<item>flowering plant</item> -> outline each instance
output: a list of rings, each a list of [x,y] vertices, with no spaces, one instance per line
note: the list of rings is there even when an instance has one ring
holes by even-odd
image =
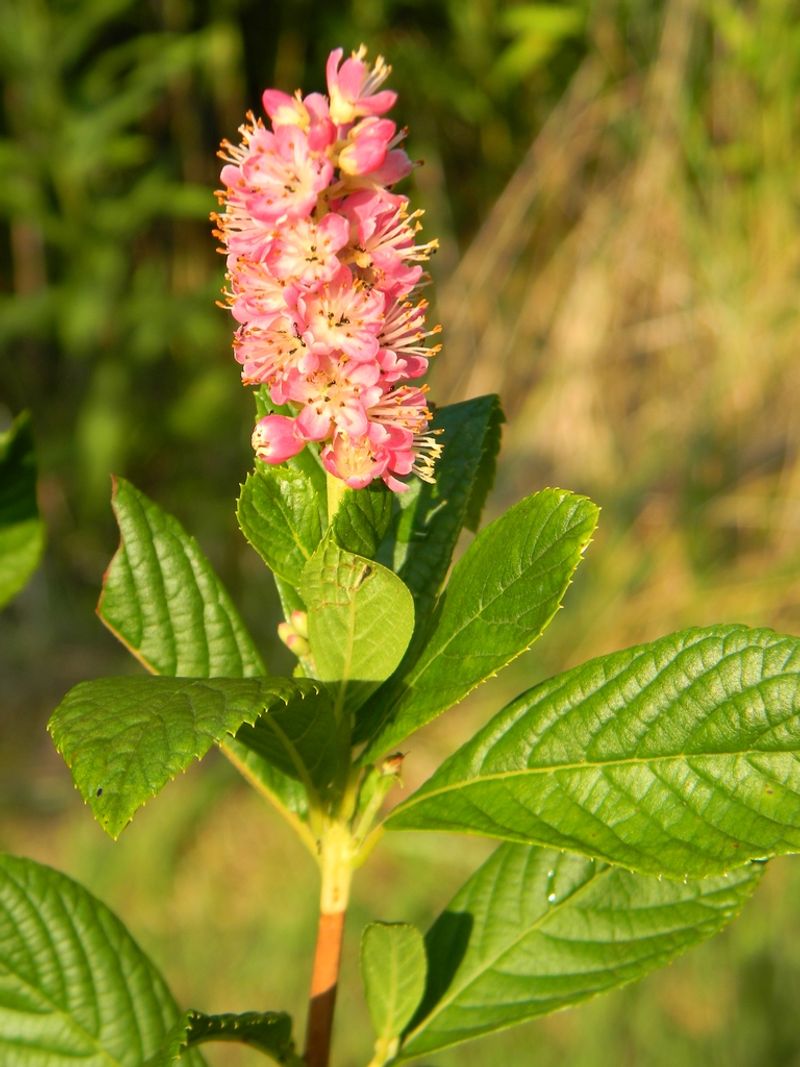
[[[280,1063],[324,1067],[329,1063],[341,943],[352,878],[385,832],[415,829],[484,835],[502,842],[423,935],[410,923],[374,921],[363,932],[360,964],[375,1035],[370,1067],[409,1060],[576,1003],[640,977],[724,927],[756,888],[768,857],[800,850],[800,639],[734,625],[687,630],[586,663],[534,686],[495,714],[414,793],[391,808],[405,758],[397,746],[535,643],[559,607],[595,527],[598,509],[588,500],[557,488],[535,492],[481,530],[451,567],[461,530],[476,531],[494,474],[502,415],[491,395],[430,411],[418,381],[431,355],[421,268],[436,243],[418,243],[419,216],[392,187],[412,169],[389,111],[394,102],[383,60],[368,64],[363,48],[345,60],[337,49],[327,63],[328,96],[265,92],[266,122],[249,115],[239,145],[223,144],[221,211],[214,219],[229,264],[227,302],[239,324],[233,347],[246,384],[256,386],[255,466],[241,490],[237,512],[243,534],[273,572],[285,615],[279,634],[298,659],[291,677],[271,676],[229,597],[197,545],[175,519],[120,478],[112,499],[122,541],[105,577],[99,615],[152,675],[85,681],[67,694],[50,721],[51,734],[99,823],[115,838],[147,800],[215,745],[288,822],[318,862],[321,882],[319,925],[302,1057],[287,1013],[270,1009],[225,1016],[180,1011],[157,972],[119,922],[75,882],[27,860],[0,858],[0,1050],[10,1067],[107,1062],[134,1067],[203,1062],[196,1046],[210,1040],[241,1040]]]
[[[433,349],[427,348],[425,323],[426,301],[413,299],[423,276],[422,266],[437,243],[417,244],[420,212],[409,212],[407,197],[391,193],[388,188],[411,172],[412,162],[399,146],[405,134],[382,115],[394,105],[395,93],[378,89],[390,71],[381,58],[370,70],[362,49],[343,62],[340,48],[332,53],[326,66],[330,99],[315,93],[303,98],[268,89],[262,96],[273,130],[249,114],[238,147],[223,143],[224,214],[215,216],[228,258],[231,311],[241,324],[233,344],[245,384],[264,384],[267,403],[294,408],[291,414],[269,413],[259,419],[252,438],[257,457],[266,463],[283,463],[311,442],[325,442],[318,455],[326,471],[351,488],[360,490],[380,476],[393,491],[406,490],[397,476],[413,472],[428,482],[440,448],[426,431],[430,418],[422,388],[401,384],[424,375]]]

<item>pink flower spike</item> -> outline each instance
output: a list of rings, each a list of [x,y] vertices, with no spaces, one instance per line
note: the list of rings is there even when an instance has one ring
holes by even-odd
[[[340,65],[343,54],[342,48],[332,50],[326,65],[327,85],[331,103],[330,110],[332,121],[338,126],[347,125],[362,116],[383,114],[395,105],[397,93],[387,90],[376,92],[392,71],[382,57],[378,56],[372,68],[365,63],[366,46],[362,46]]]
[[[252,443],[258,459],[268,464],[279,464],[297,454],[304,447],[305,442],[296,432],[295,421],[288,417],[276,414],[271,414],[260,419],[256,424],[252,437]]]
[[[226,302],[239,324],[233,345],[244,385],[261,385],[281,413],[260,417],[251,436],[259,460],[276,465],[299,453],[307,442],[315,445],[326,470],[356,490],[381,477],[393,492],[405,492],[408,474],[432,481],[434,463],[441,450],[425,399],[426,388],[410,384],[422,376],[438,346],[430,341],[440,328],[426,326],[427,302],[409,298],[425,277],[422,266],[436,247],[436,241],[419,242],[421,212],[409,210],[407,197],[393,194],[388,187],[408,174],[414,165],[401,147],[405,134],[385,115],[397,96],[382,87],[391,70],[380,56],[370,65],[363,45],[346,59],[340,48],[330,54],[326,69],[330,97],[266,89],[262,99],[267,122],[248,112],[236,146],[224,140],[219,153],[224,161],[219,213],[212,216],[228,264]]]

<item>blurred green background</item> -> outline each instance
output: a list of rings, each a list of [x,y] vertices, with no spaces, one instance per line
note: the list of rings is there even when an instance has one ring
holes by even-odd
[[[441,404],[486,391],[501,392],[509,419],[492,513],[547,483],[586,492],[602,505],[601,530],[555,623],[537,648],[409,747],[409,787],[511,694],[586,657],[693,623],[740,620],[800,633],[800,318],[796,305],[800,276],[800,10],[791,0],[602,0],[541,4],[496,0],[283,0],[2,0],[0,7],[0,279],[0,430],[25,406],[33,411],[49,546],[44,568],[0,620],[0,846],[58,865],[81,880],[120,913],[162,967],[181,1001],[211,1011],[285,1007],[302,1018],[316,900],[315,871],[287,832],[222,762],[212,760],[169,788],[113,846],[91,821],[43,730],[45,720],[67,687],[82,678],[137,669],[92,615],[102,573],[117,541],[108,505],[110,471],[122,473],[180,517],[216,563],[276,670],[287,666],[273,638],[277,610],[268,577],[236,531],[232,507],[248,465],[252,407],[230,355],[231,318],[215,306],[224,268],[209,233],[220,138],[230,137],[265,87],[324,89],[324,60],[331,47],[367,45],[389,59],[416,170],[409,192],[442,246],[431,267],[446,346],[431,375],[432,397]],[[440,1067],[483,1067],[502,1055],[513,1065],[738,1067],[800,1065],[800,867],[776,862],[746,916],[725,935],[638,986],[545,1021],[431,1058]],[[360,926],[372,917],[428,923],[483,854],[483,845],[444,838],[396,835],[357,884],[339,1020],[337,1067],[364,1064],[370,1044],[354,961]],[[210,1062],[236,1067],[263,1062],[257,1055],[211,1045]]]

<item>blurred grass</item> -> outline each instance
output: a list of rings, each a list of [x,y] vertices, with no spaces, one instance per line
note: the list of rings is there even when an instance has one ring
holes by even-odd
[[[326,51],[365,42],[391,60],[412,155],[422,159],[412,196],[427,209],[426,232],[443,236],[433,270],[446,344],[431,380],[438,402],[499,390],[509,415],[500,478],[490,505],[495,512],[544,483],[588,492],[603,508],[600,531],[556,620],[540,646],[409,746],[409,789],[504,700],[537,680],[587,657],[693,623],[742,620],[800,633],[800,423],[798,174],[800,23],[791,0],[586,0],[548,5],[481,0],[355,0],[337,5],[249,0],[5,0],[0,11],[0,162],[0,421],[25,406],[34,410],[50,548],[44,570],[0,621],[0,845],[51,862],[79,878],[122,914],[186,1002],[212,1011],[284,1006],[302,1016],[316,889],[312,864],[220,761],[177,782],[113,846],[90,821],[43,732],[43,721],[68,686],[86,676],[135,670],[90,612],[115,538],[107,503],[109,471],[123,473],[180,516],[220,569],[277,670],[287,665],[271,641],[277,611],[267,575],[236,533],[231,504],[249,461],[251,406],[229,357],[229,321],[213,304],[222,276],[206,221],[216,180],[215,150],[267,84],[320,88]],[[444,1053],[430,1063],[481,1067],[497,1058],[548,1065],[800,1065],[800,1041],[792,1012],[800,985],[799,867],[776,862],[746,916],[725,935],[637,987],[500,1037]],[[351,950],[368,918],[429,920],[483,854],[480,842],[398,835],[387,842],[359,883],[349,933]],[[366,1062],[368,1041],[352,951],[342,994],[339,1067]],[[257,1062],[224,1047],[210,1057],[217,1066]]]

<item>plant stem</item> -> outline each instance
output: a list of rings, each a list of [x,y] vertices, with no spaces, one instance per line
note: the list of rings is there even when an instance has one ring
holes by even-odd
[[[340,823],[330,823],[320,841],[321,886],[319,922],[309,997],[309,1006],[306,1033],[306,1048],[304,1056],[307,1067],[328,1067],[341,956],[341,948],[352,873],[352,840],[346,827]]]
[[[305,1060],[308,1067],[328,1067],[340,962],[342,938],[344,927],[345,911],[335,913],[320,913],[316,948],[310,991],[309,1009],[307,1023]]]
[[[379,1038],[376,1042],[375,1049],[373,1057],[367,1067],[385,1067],[396,1055],[399,1044],[398,1038],[389,1040],[385,1038]]]

